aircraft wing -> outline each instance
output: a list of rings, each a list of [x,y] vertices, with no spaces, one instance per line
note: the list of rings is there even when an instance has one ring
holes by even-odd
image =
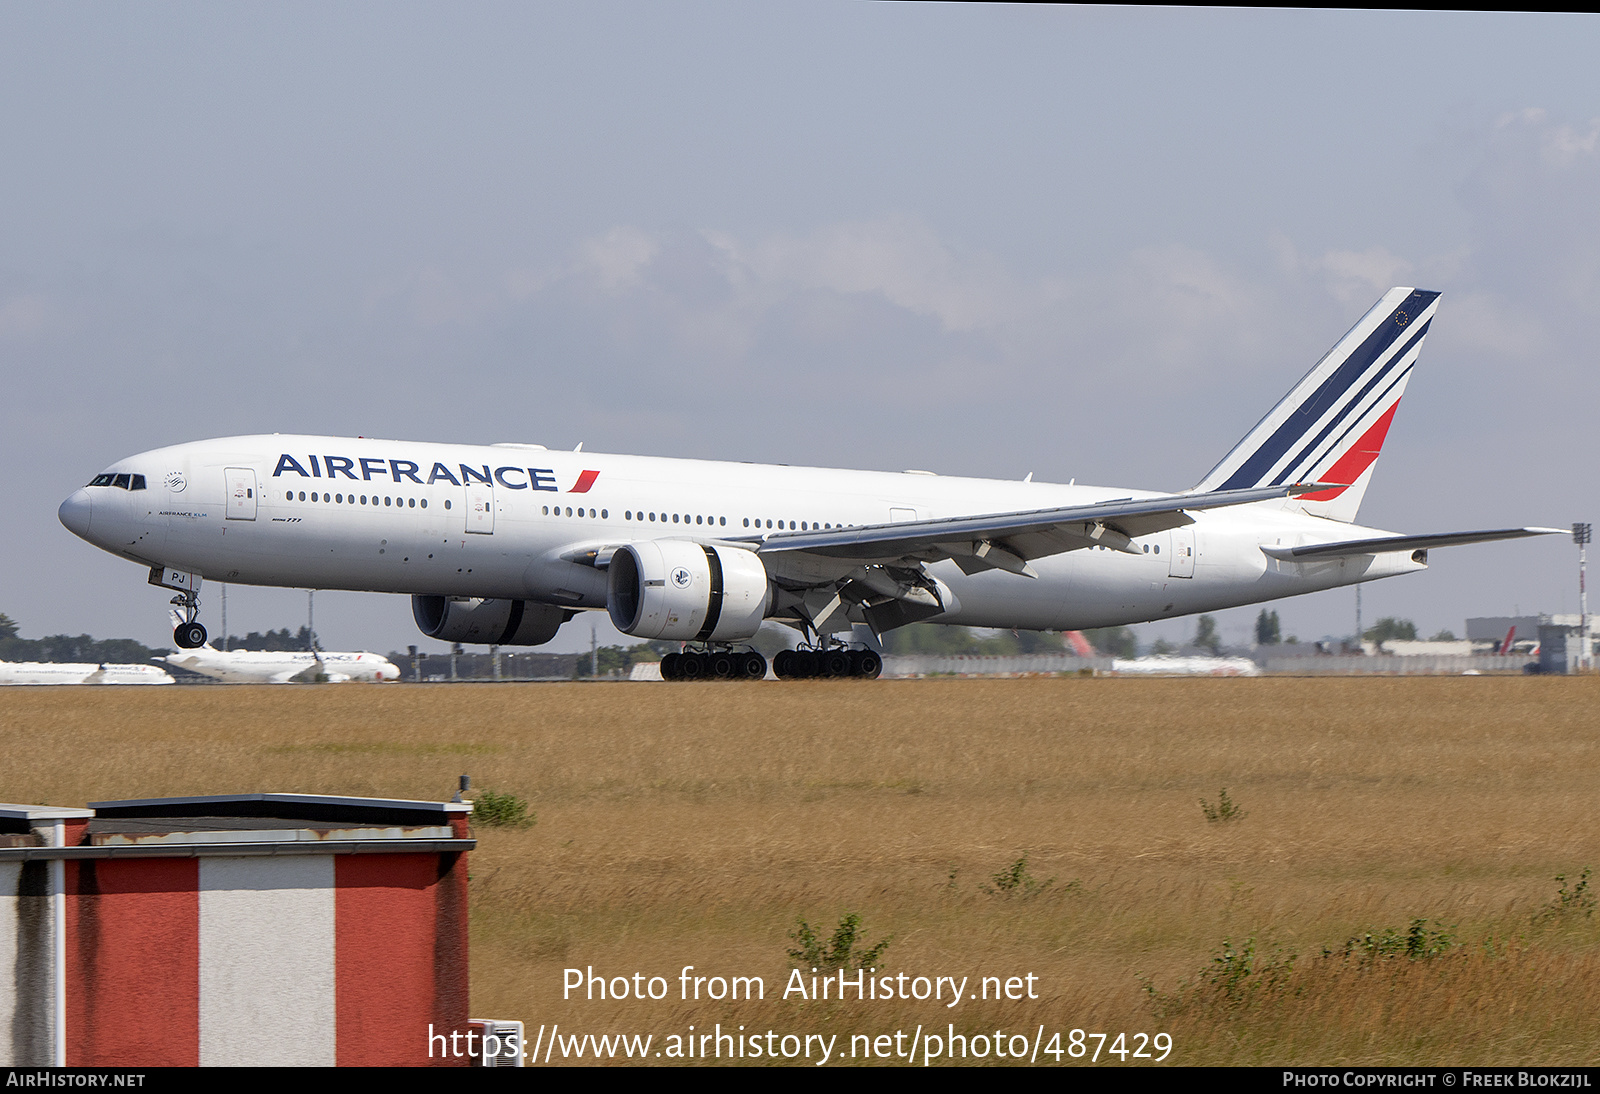
[[[1144,557],[1143,548],[1132,541],[1138,537],[1194,523],[1187,512],[1274,500],[1329,488],[1326,484],[1312,483],[1135,498],[1117,498],[1084,505],[832,529],[776,533],[727,541],[756,551],[785,593],[779,604],[819,633],[848,628],[853,622],[864,622],[876,633],[958,609],[955,593],[925,570],[925,564],[950,559],[967,575],[994,569],[1036,578],[1028,560],[1098,546]]]
[[[1286,561],[1310,561],[1396,551],[1428,550],[1432,548],[1520,538],[1550,534],[1565,534],[1563,529],[1527,527],[1517,528],[1407,536],[1380,537],[1292,547],[1263,544],[1261,550],[1270,557]]]
[[[271,682],[276,683],[286,683],[293,682],[312,683],[317,682],[319,676],[327,676],[328,671],[326,666],[318,656],[308,665],[302,668],[287,669],[273,676]]]
[[[1329,488],[1326,484],[1314,483],[1115,500],[1040,510],[924,520],[824,530],[773,533],[759,539],[758,553],[765,557],[785,553],[802,553],[861,564],[916,564],[951,558],[968,574],[997,568],[1032,576],[1027,560],[1099,545],[1135,555],[1143,551],[1130,543],[1134,538],[1194,523],[1185,511],[1217,508],[1266,501]]]

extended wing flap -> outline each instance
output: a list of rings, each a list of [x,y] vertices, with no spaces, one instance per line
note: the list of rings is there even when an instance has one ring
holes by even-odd
[[[1287,561],[1306,561],[1399,551],[1427,550],[1432,548],[1564,533],[1562,529],[1528,527],[1407,536],[1380,537],[1292,547],[1263,544],[1261,550],[1270,557]]]

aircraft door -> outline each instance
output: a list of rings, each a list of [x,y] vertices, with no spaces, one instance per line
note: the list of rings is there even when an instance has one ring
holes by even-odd
[[[1193,525],[1172,529],[1169,547],[1169,577],[1192,578],[1194,573],[1196,540]]]
[[[226,519],[255,521],[258,501],[255,469],[230,467],[225,469],[227,506]]]
[[[465,532],[469,533],[484,534],[492,534],[494,530],[495,506],[492,486],[475,483],[470,483],[465,486],[466,518]]]

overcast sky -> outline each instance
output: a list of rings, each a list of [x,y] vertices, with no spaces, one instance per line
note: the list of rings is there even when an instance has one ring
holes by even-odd
[[[0,7],[0,365],[3,371],[4,611],[31,637],[64,631],[171,644],[165,599],[138,568],[79,541],[57,523],[58,503],[109,462],[147,448],[232,433],[295,432],[473,442],[522,441],[589,450],[938,472],[1168,489],[1190,487],[1391,284],[1442,290],[1442,305],[1360,514],[1363,523],[1409,533],[1594,520],[1600,294],[1600,18],[1584,15],[1061,8],[808,2],[791,4],[7,4]],[[1466,616],[1577,609],[1576,551],[1567,538],[1434,551],[1430,572],[1365,586],[1364,618],[1397,615],[1460,634]],[[328,648],[422,648],[403,597],[323,593],[316,625]],[[1349,634],[1355,594],[1347,589],[1276,603],[1286,635]],[[232,632],[303,624],[304,593],[231,588]],[[1223,613],[1224,638],[1244,642],[1257,609]],[[554,648],[588,647],[587,620],[570,623]],[[1144,638],[1192,634],[1193,620],[1142,628]],[[207,586],[202,621],[217,630],[217,589]]]

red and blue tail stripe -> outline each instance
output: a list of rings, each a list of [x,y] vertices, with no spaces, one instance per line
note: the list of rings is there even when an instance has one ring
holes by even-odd
[[[1347,488],[1302,496],[1294,503],[1312,512],[1351,521],[1434,315],[1440,293],[1399,287],[1386,294],[1196,487],[1197,491],[1240,489],[1307,481],[1336,482]]]

